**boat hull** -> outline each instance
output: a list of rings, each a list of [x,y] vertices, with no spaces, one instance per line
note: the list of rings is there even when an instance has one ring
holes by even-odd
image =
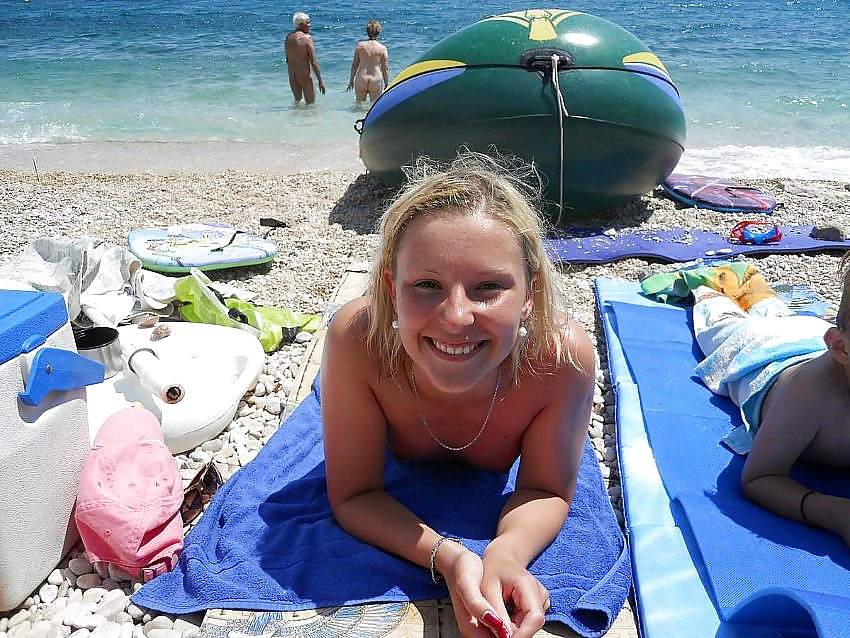
[[[398,76],[361,121],[360,156],[369,171],[384,182],[397,183],[402,179],[401,167],[412,163],[420,154],[447,161],[456,155],[459,148],[516,155],[535,163],[545,182],[544,196],[551,204],[563,204],[563,214],[577,214],[616,206],[653,189],[674,169],[684,149],[685,123],[680,97],[662,64],[639,40],[613,23],[585,14],[554,10],[532,10],[487,18],[442,40]],[[534,39],[533,21],[547,22],[549,39]],[[547,69],[545,61],[552,51],[559,57],[557,78],[552,78],[552,62]],[[566,110],[560,110],[556,83]]]

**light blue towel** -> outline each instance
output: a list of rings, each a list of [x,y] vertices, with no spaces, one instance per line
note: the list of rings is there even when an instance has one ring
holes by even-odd
[[[753,437],[758,427],[761,407],[767,391],[780,373],[788,367],[820,355],[826,348],[822,337],[831,324],[819,318],[810,316],[751,317],[739,323],[737,328],[711,353],[696,366],[695,371],[709,389],[718,394],[731,397],[740,408],[744,424],[736,428],[723,438],[723,442],[738,454],[747,454],[751,448]],[[700,304],[696,305],[693,313],[699,312]]]
[[[353,538],[338,526],[327,501],[318,390],[314,390],[256,456],[221,488],[194,529],[188,534],[178,567],[141,588],[132,598],[135,604],[169,613],[188,613],[211,608],[286,611],[373,602],[412,601],[446,597],[446,586],[433,584],[428,570],[395,557]],[[632,585],[629,552],[606,493],[594,452],[586,441],[574,499],[567,522],[554,542],[529,567],[547,589],[552,603],[546,619],[563,622],[585,637],[604,635],[622,607]],[[494,533],[498,515],[515,482],[516,466],[507,474],[479,470],[458,464],[435,464],[398,461],[387,455],[386,486],[388,491],[441,533],[461,538],[469,548],[481,554]]]

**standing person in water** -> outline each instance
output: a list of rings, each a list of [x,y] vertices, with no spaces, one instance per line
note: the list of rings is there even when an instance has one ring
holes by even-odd
[[[369,20],[366,25],[366,31],[368,39],[357,43],[354,52],[351,68],[350,79],[347,91],[354,89],[357,103],[363,103],[368,95],[373,103],[388,85],[388,52],[385,46],[377,41],[382,29],[381,24],[376,20]]]
[[[444,171],[420,161],[421,178],[410,182],[382,217],[378,252],[371,271],[369,293],[340,307],[329,326],[321,372],[322,403],[327,487],[330,504],[341,527],[359,539],[429,569],[433,578],[444,577],[462,635],[530,637],[543,626],[550,594],[528,570],[529,563],[549,545],[564,525],[573,497],[591,411],[596,357],[587,333],[568,314],[543,242],[544,231],[527,186],[488,157],[466,152]],[[451,530],[439,532],[384,490],[385,450],[401,458],[417,461],[459,463],[505,473],[520,458],[515,488],[494,525],[494,537],[480,557],[451,537]]]
[[[325,95],[325,89],[316,55],[313,39],[309,34],[311,23],[309,15],[302,12],[296,12],[292,18],[294,30],[286,36],[284,45],[290,85],[296,103],[300,103],[302,96],[306,104],[312,104],[315,99],[315,90],[311,70],[315,73],[320,92]]]

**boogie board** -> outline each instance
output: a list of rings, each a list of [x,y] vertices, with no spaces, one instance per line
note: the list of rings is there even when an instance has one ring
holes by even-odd
[[[749,212],[766,214],[772,212],[776,206],[776,199],[757,188],[723,178],[673,173],[671,173],[662,184],[665,193],[673,199],[690,206],[725,212]]]
[[[188,273],[192,267],[202,270],[212,270],[256,265],[270,262],[274,259],[277,249],[274,241],[238,229],[223,223],[208,222],[179,224],[166,227],[153,227],[138,229],[130,232],[128,237],[129,249],[142,263],[144,268],[155,271],[169,273]]]

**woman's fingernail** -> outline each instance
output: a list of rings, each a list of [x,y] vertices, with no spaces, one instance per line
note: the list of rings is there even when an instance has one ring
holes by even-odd
[[[493,612],[489,610],[483,613],[482,619],[485,624],[492,630],[496,632],[499,638],[510,638],[510,633],[504,621]]]

